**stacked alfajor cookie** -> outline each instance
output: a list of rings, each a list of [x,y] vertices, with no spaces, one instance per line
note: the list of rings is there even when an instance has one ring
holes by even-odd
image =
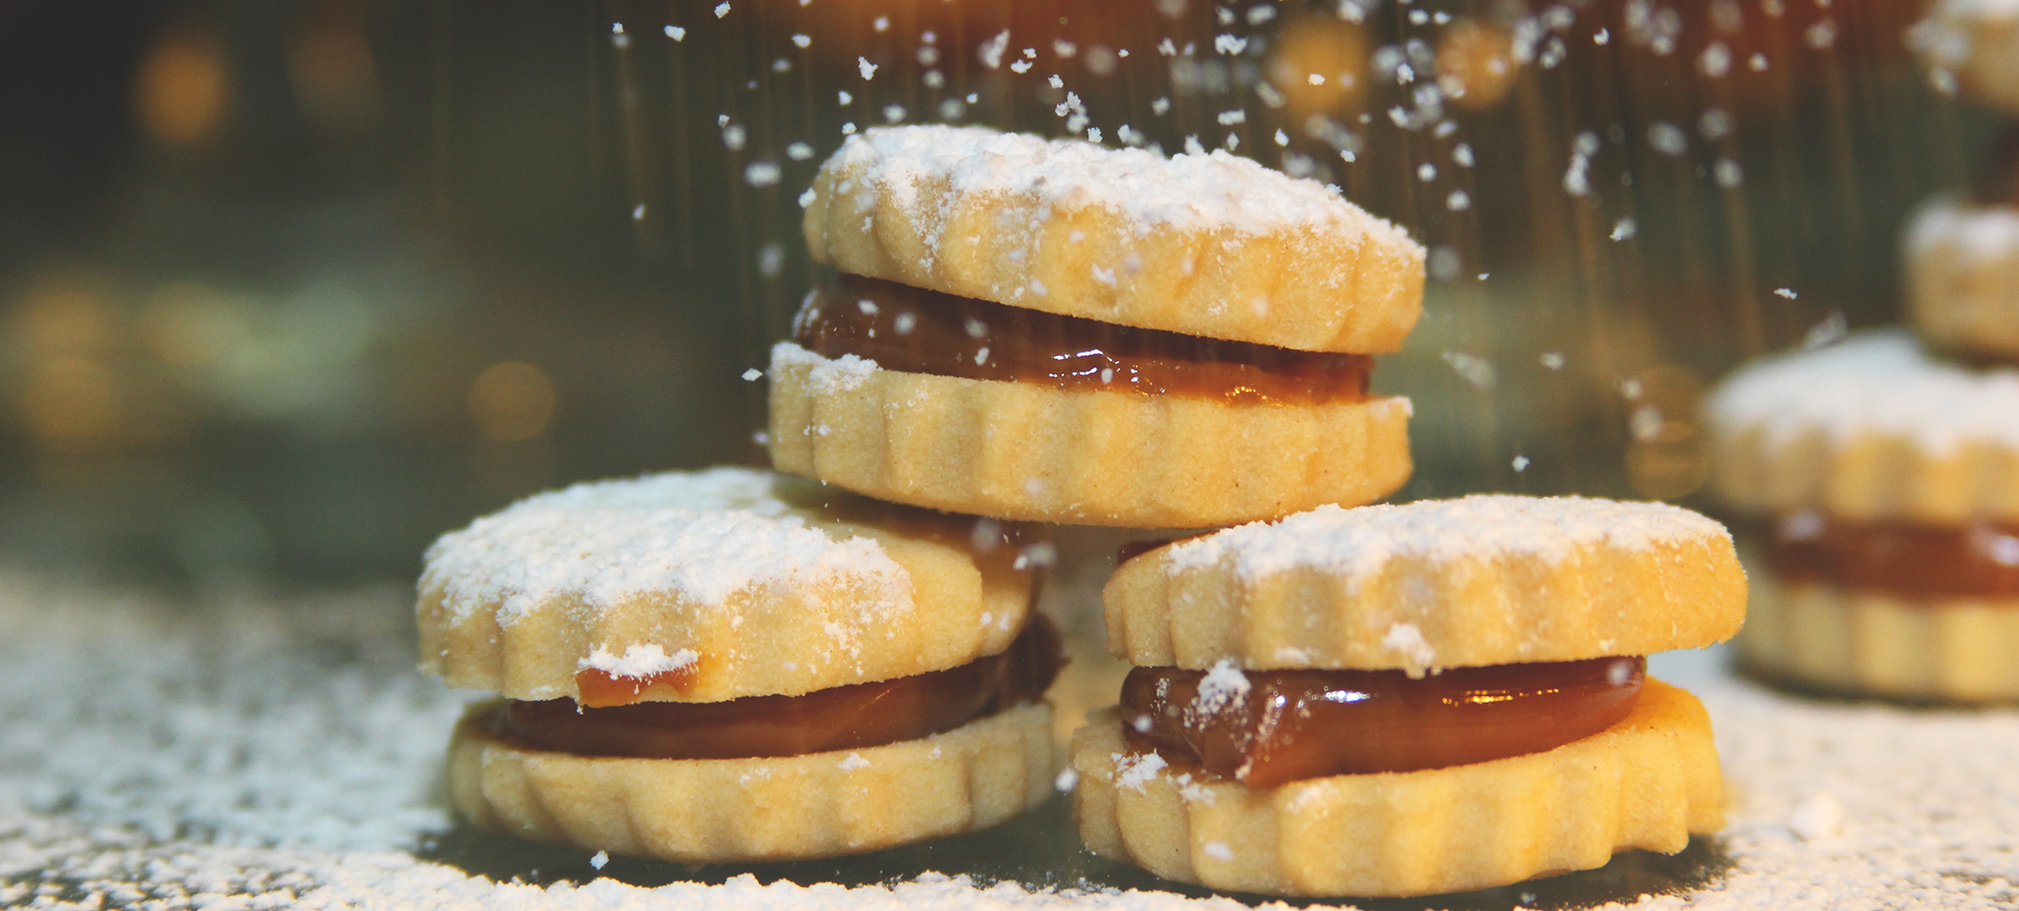
[[[1741,660],[1755,673],[1792,684],[1896,698],[1975,701],[2019,699],[2019,536],[2019,372],[2007,366],[2019,357],[2019,131],[2000,141],[1968,194],[1934,199],[1914,215],[1904,240],[1911,329],[1861,333],[1833,347],[1772,357],[1735,372],[1710,399],[1705,413],[1713,435],[1713,487],[1725,504],[1751,518],[1747,558],[1759,566],[1753,615],[1738,643]],[[1985,0],[1937,0],[1911,36],[1934,72],[1973,99],[2019,112],[2019,7]]]
[[[1906,238],[1909,317],[1918,335],[1932,346],[1970,358],[2019,360],[2019,124],[2013,124],[1978,167],[1977,178],[1964,193],[1933,198],[1912,216]],[[1937,79],[1966,97],[2012,114],[2019,113],[2019,7],[2003,0],[1938,0],[1908,34]]]
[[[1778,356],[1740,369],[1711,396],[1706,415],[1713,430],[1713,482],[1720,499],[1756,522],[1748,557],[1759,566],[1752,617],[1737,642],[1742,660],[1755,672],[1789,682],[1892,697],[1977,701],[2019,699],[2019,434],[2019,370],[1971,368],[1935,358],[1916,337],[1896,330],[1858,334],[1830,348]]]
[[[777,467],[890,501],[1000,518],[1147,528],[1212,526],[1275,517],[1324,504],[1373,502],[1408,477],[1407,400],[1369,392],[1370,354],[1396,350],[1419,316],[1425,251],[1402,231],[1312,181],[1295,179],[1224,152],[1175,156],[970,128],[921,126],[874,129],[850,139],[823,165],[808,198],[804,233],[815,260],[837,267],[841,277],[813,293],[795,322],[794,337],[773,349],[770,449]]]
[[[418,610],[423,667],[454,686],[494,690],[502,698],[473,705],[456,729],[450,748],[449,787],[455,809],[476,827],[563,845],[693,863],[804,858],[855,853],[993,825],[1049,798],[1057,764],[1048,708],[1040,698],[1059,667],[1059,646],[1048,624],[1029,616],[1034,581],[1011,541],[978,535],[973,520],[876,503],[800,479],[740,467],[579,485],[536,496],[439,539],[428,551]]]
[[[1707,715],[1693,696],[1645,676],[1646,653],[1707,645],[1731,636],[1745,616],[1746,580],[1722,525],[1668,505],[1570,498],[1482,497],[1347,509],[1330,507],[1169,544],[1125,562],[1104,591],[1110,650],[1134,665],[1117,707],[1097,715],[1075,735],[1072,751],[1081,834],[1094,851],[1168,877],[1220,889],[1295,895],[1399,896],[1469,890],[1604,865],[1616,851],[1638,848],[1672,853],[1723,824],[1719,767]]]

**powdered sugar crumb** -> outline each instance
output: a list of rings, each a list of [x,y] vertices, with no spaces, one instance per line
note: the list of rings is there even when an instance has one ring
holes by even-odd
[[[805,365],[810,367],[808,383],[816,393],[831,395],[853,391],[863,385],[878,368],[876,361],[849,354],[831,359],[812,352],[790,341],[780,341],[773,346],[771,363],[774,374],[781,365]]]
[[[1384,648],[1401,654],[1405,660],[1404,668],[1413,676],[1418,676],[1423,671],[1434,666],[1436,661],[1436,650],[1429,644],[1418,625],[1398,622],[1391,625],[1384,635],[1380,644]]]
[[[870,767],[871,763],[857,753],[851,752],[848,756],[838,763],[837,767],[844,772],[851,772]]]
[[[683,648],[669,654],[659,644],[635,644],[627,647],[621,655],[599,646],[593,649],[589,656],[578,662],[578,670],[599,670],[614,678],[629,679],[642,679],[681,670],[694,665],[700,657],[695,650]]]
[[[1165,551],[1166,569],[1172,576],[1227,564],[1243,580],[1253,580],[1303,566],[1347,576],[1377,573],[1392,560],[1405,559],[1440,561],[1525,555],[1554,561],[1567,558],[1579,547],[1597,545],[1644,551],[1665,543],[1730,537],[1723,525],[1691,511],[1661,503],[1624,502],[1573,497],[1542,498],[1484,494],[1458,499],[1346,508],[1328,505],[1273,522],[1251,523],[1172,545]]]
[[[1188,708],[1188,712],[1203,715],[1210,715],[1226,710],[1247,696],[1251,689],[1250,681],[1232,659],[1224,658],[1216,662],[1199,681],[1196,696]]]
[[[866,591],[859,604],[863,619],[896,616],[911,608],[910,576],[870,537],[835,540],[814,527],[772,488],[780,476],[751,469],[724,467],[698,472],[651,475],[633,479],[587,483],[531,497],[437,540],[427,551],[422,592],[440,591],[444,606],[459,617],[495,605],[501,625],[509,627],[536,610],[570,603],[596,609],[647,594],[672,594],[702,610],[724,610],[735,595],[764,587],[848,580]]]
[[[1157,777],[1159,772],[1167,766],[1162,756],[1153,752],[1141,754],[1116,754],[1113,758],[1116,767],[1116,786],[1141,792],[1146,785]]]
[[[1097,206],[1125,214],[1142,233],[1160,227],[1194,230],[1230,229],[1242,233],[1262,233],[1288,228],[1313,227],[1356,237],[1368,236],[1423,252],[1401,228],[1369,214],[1315,181],[1291,177],[1222,150],[1167,158],[1142,148],[1112,149],[1076,140],[1047,140],[1027,134],[998,132],[986,128],[921,125],[872,129],[848,139],[824,168],[860,169],[860,180],[916,207],[926,204],[915,189],[931,181],[948,180],[956,190],[974,194],[1036,195],[1047,202]],[[915,212],[925,224],[942,224],[946,219]]]

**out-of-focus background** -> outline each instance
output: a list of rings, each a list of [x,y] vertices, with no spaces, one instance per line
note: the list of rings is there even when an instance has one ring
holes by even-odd
[[[527,493],[576,480],[730,461],[761,462],[762,383],[744,382],[817,272],[797,236],[798,195],[845,134],[888,122],[962,122],[1164,149],[1222,148],[1331,184],[1432,247],[1427,314],[1405,352],[1382,360],[1376,387],[1415,397],[1416,497],[1492,489],[1688,500],[1704,479],[1695,401],[1717,376],[1745,357],[1895,318],[1900,228],[1916,204],[1964,186],[1998,123],[1944,96],[1908,48],[1919,4],[1889,0],[1687,0],[1207,2],[1203,0],[669,0],[662,2],[403,0],[11,0],[0,12],[0,563],[93,580],[136,580],[181,591],[411,578],[431,537]]]

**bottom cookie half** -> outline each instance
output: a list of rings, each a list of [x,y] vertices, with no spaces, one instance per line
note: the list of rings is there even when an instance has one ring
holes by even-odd
[[[1900,698],[1974,702],[2019,700],[2019,601],[1975,598],[1916,599],[1813,582],[1785,583],[1764,572],[1755,572],[1746,625],[1734,642],[1746,667],[1765,676],[1821,688]]]
[[[851,854],[992,826],[1043,802],[1051,794],[1056,763],[1048,705],[1023,705],[934,736],[870,748],[785,757],[718,760],[675,760],[585,756],[522,749],[497,739],[480,720],[496,703],[474,705],[457,727],[449,751],[449,780],[454,808],[479,828],[544,842],[693,863],[799,859]]]
[[[1072,763],[1079,775],[1076,803],[1083,839],[1099,855],[1144,867],[1159,876],[1218,889],[1289,895],[1401,896],[1463,891],[1507,884],[1541,875],[1603,866],[1616,851],[1642,848],[1671,854],[1685,847],[1691,834],[1714,832],[1723,826],[1720,774],[1707,714],[1694,696],[1649,678],[1631,715],[1600,733],[1542,753],[1425,771],[1331,776],[1263,789],[1165,767],[1158,756],[1129,756],[1113,710],[1099,714],[1073,738]]]

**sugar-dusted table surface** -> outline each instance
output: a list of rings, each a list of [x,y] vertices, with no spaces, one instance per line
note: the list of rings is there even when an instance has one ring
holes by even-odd
[[[0,906],[214,908],[310,907],[711,908],[1019,908],[1064,905],[1126,909],[1240,908],[1259,899],[1172,889],[1141,873],[1088,856],[1076,845],[1066,799],[994,831],[846,860],[728,869],[614,858],[598,869],[586,853],[528,845],[459,827],[446,810],[440,767],[447,729],[470,694],[451,692],[413,670],[409,591],[400,586],[285,597],[240,591],[189,600],[0,572]],[[1641,907],[1646,908],[2012,908],[2019,898],[2019,710],[1928,710],[1817,700],[1775,693],[1729,674],[1719,650],[1656,656],[1653,673],[1698,692],[1712,712],[1729,787],[1730,827],[1675,857],[1629,853],[1606,868],[1482,893],[1356,903],[1371,908]],[[1061,702],[1083,704],[1099,696],[1066,693]]]

